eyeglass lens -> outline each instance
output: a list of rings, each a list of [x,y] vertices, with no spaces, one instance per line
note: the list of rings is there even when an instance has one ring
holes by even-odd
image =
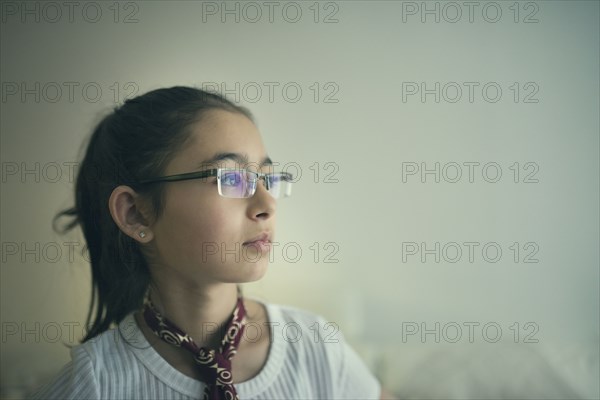
[[[251,197],[255,193],[258,181],[258,176],[254,173],[244,170],[221,170],[219,181],[219,194],[225,197],[240,198]],[[278,198],[282,195],[286,197],[291,195],[291,184],[282,173],[273,173],[265,176],[267,190],[273,197]]]

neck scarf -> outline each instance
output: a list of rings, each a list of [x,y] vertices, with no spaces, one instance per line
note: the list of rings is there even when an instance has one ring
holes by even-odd
[[[192,353],[195,361],[198,365],[203,379],[207,384],[204,394],[204,400],[212,400],[227,399],[235,400],[239,399],[233,384],[233,379],[231,369],[231,360],[236,353],[239,344],[241,340],[246,321],[246,311],[244,307],[242,295],[238,291],[238,300],[232,316],[229,321],[225,335],[218,350],[202,347],[198,347],[191,337],[157,311],[148,294],[145,299],[143,314],[146,323],[157,336],[164,341],[175,346],[184,348]]]

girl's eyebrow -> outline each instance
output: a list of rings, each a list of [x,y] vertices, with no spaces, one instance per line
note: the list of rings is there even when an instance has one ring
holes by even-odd
[[[197,168],[203,168],[208,166],[213,165],[220,161],[228,160],[232,160],[239,164],[246,165],[249,163],[247,154],[236,153],[230,152],[219,152],[214,155],[210,158],[202,162]],[[260,162],[259,167],[266,165],[272,165],[273,163],[271,159],[267,156]]]

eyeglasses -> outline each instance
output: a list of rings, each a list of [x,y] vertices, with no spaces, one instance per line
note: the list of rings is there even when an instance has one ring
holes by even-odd
[[[138,181],[139,184],[147,184],[161,182],[170,182],[213,177],[217,178],[218,193],[223,197],[232,198],[245,198],[252,197],[256,191],[258,180],[263,179],[267,190],[274,198],[287,197],[291,196],[291,191],[293,176],[289,173],[285,172],[267,173],[261,173],[245,170],[247,169],[222,168],[214,169],[197,172],[166,176]]]

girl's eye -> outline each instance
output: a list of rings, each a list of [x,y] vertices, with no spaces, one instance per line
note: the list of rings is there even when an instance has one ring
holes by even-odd
[[[238,173],[227,173],[221,177],[221,181],[223,185],[232,186],[236,186],[240,184],[241,178]]]

